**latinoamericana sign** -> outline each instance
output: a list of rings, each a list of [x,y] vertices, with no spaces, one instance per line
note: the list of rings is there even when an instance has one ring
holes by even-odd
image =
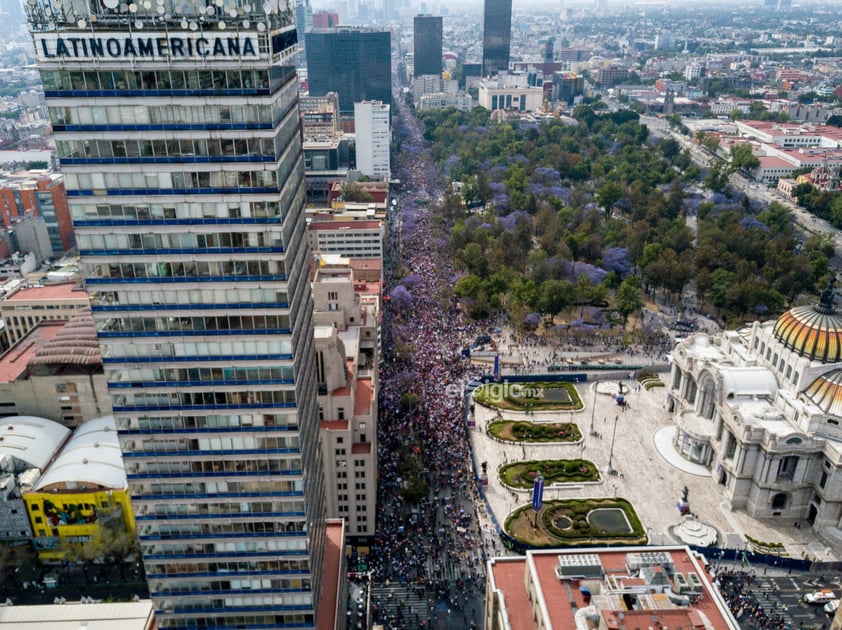
[[[170,61],[210,58],[221,59],[257,59],[259,47],[256,34],[228,33],[187,33],[175,35],[167,33],[146,33],[102,35],[79,35],[69,36],[65,34],[47,33],[35,35],[36,53],[40,60],[107,60],[128,59]]]

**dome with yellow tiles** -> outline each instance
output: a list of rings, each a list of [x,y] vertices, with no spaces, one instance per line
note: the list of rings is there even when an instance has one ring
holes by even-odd
[[[778,319],[774,328],[774,335],[784,346],[805,357],[825,363],[833,363],[842,361],[842,314],[837,313],[833,307],[834,295],[832,279],[828,286],[822,294],[818,304],[796,307],[789,310]]]
[[[842,416],[842,370],[837,369],[820,376],[808,386],[804,393],[806,397],[818,406],[825,414],[837,416]]]

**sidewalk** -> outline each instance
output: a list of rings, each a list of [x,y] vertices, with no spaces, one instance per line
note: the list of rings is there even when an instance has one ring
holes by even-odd
[[[666,388],[638,389],[636,381],[624,381],[631,391],[625,394],[630,406],[625,410],[616,404],[612,395],[619,385],[611,381],[582,383],[576,386],[585,408],[578,412],[537,412],[528,418],[537,421],[576,422],[583,437],[581,443],[537,444],[505,443],[491,439],[485,432],[486,425],[497,417],[496,410],[475,405],[475,427],[469,431],[477,464],[487,462],[489,482],[482,490],[498,524],[502,526],[508,514],[516,507],[531,502],[531,490],[515,492],[501,485],[496,472],[501,465],[516,460],[582,458],[592,461],[604,475],[598,484],[569,484],[545,487],[544,500],[611,496],[625,498],[632,503],[648,533],[651,544],[675,544],[681,542],[671,536],[670,529],[683,521],[676,505],[687,486],[691,509],[699,521],[713,526],[721,534],[717,546],[743,549],[746,535],[758,540],[784,543],[791,557],[799,558],[807,556],[819,561],[837,561],[841,550],[830,549],[807,528],[796,529],[790,520],[755,520],[742,511],[731,511],[707,469],[688,463],[671,449],[670,429],[673,425],[665,406]],[[526,414],[505,412],[504,419],[526,420]],[[610,459],[617,476],[605,475]],[[591,423],[599,437],[590,434]]]

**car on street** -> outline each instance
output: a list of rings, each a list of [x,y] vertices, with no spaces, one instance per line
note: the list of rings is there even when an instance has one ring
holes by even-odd
[[[836,611],[839,606],[840,600],[836,599],[826,603],[824,606],[824,611],[830,615],[834,615]]]
[[[809,604],[825,604],[837,599],[837,597],[833,591],[829,589],[823,589],[821,590],[815,591],[808,593],[804,596],[804,601]]]

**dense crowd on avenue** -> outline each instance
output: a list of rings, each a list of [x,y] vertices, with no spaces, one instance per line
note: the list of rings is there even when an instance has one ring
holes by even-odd
[[[456,301],[446,297],[453,273],[445,240],[435,237],[428,210],[443,193],[427,150],[410,151],[411,163],[397,165],[402,185],[398,215],[392,219],[390,259],[386,261],[386,294],[400,282],[411,294],[411,304],[389,303],[385,310],[383,327],[385,360],[382,375],[378,433],[380,478],[376,542],[368,561],[372,571],[373,619],[387,628],[431,628],[438,612],[462,628],[476,627],[485,586],[483,545],[476,513],[477,492],[463,412],[461,389],[468,377],[478,373],[458,351],[479,332],[472,324],[462,324]],[[401,455],[408,447],[421,465],[419,476],[427,483],[427,496],[412,504],[402,496],[405,481],[399,469]],[[419,594],[426,611],[401,602],[390,606],[378,605],[378,584],[387,598],[389,585],[401,585]],[[424,145],[417,124],[401,103],[402,122],[408,127],[411,145],[419,148]],[[400,401],[405,392],[416,394],[417,402],[408,409]],[[403,268],[404,278],[394,277],[399,264]],[[416,199],[430,200],[430,204],[414,205]],[[411,352],[399,353],[397,346],[411,348]]]

